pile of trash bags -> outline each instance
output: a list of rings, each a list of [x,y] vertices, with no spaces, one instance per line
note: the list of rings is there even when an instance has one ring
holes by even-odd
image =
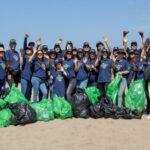
[[[78,118],[82,118],[86,119],[90,117],[95,119],[100,118],[126,119],[140,119],[145,109],[147,104],[146,98],[144,81],[140,80],[133,82],[130,86],[128,91],[125,96],[125,106],[122,108],[118,108],[116,104],[117,100],[118,91],[121,80],[121,76],[117,75],[115,79],[109,84],[107,90],[106,95],[104,98],[101,93],[97,87],[89,87],[85,89],[77,89],[75,93],[72,96],[72,101],[69,103],[66,99],[55,96],[51,99],[44,99],[39,102],[35,103],[30,103],[18,89],[13,84],[9,93],[2,99],[0,99],[0,127],[7,127],[10,125],[23,125],[36,122],[37,121],[42,121],[47,122],[56,119],[62,119],[62,120],[73,117]]]

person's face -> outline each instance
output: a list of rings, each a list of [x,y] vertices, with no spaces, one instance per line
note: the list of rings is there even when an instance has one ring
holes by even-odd
[[[132,45],[131,48],[133,50],[137,50],[137,46],[136,45]]]
[[[61,63],[57,63],[56,65],[56,69],[59,70],[61,69]]]
[[[11,50],[15,50],[16,46],[16,44],[10,44],[10,48]]]
[[[98,51],[102,51],[103,49],[103,45],[99,44],[101,45],[98,45],[98,49],[97,47]]]
[[[116,59],[118,55],[118,54],[119,53],[115,52],[113,54]]]
[[[57,56],[53,53],[51,54],[50,55],[50,59],[55,59],[56,57]]]
[[[71,51],[72,49],[72,47],[69,43],[66,48],[67,48],[67,50]]]
[[[107,59],[108,58],[108,54],[106,53],[105,53],[102,55],[103,59]]]
[[[74,57],[75,56],[77,55],[77,51],[74,51],[72,52]]]
[[[79,59],[83,58],[83,53],[82,52],[78,52],[78,58],[81,58]]]
[[[85,52],[89,52],[90,48],[91,47],[86,46],[84,47],[83,48],[84,53]]]
[[[1,51],[0,53],[0,57],[3,57],[4,56],[4,52]]]
[[[67,59],[71,59],[72,58],[72,54],[71,53],[67,53],[66,57]]]
[[[42,59],[43,57],[43,53],[44,52],[41,51],[37,52],[37,55],[38,59]]]
[[[33,50],[34,49],[34,45],[30,45],[29,48]]]
[[[90,59],[95,59],[96,57],[97,56],[93,53],[90,54]]]
[[[31,56],[33,53],[31,50],[26,50],[26,55]]]
[[[58,47],[56,47],[55,50],[56,53],[60,52],[60,48]]]
[[[43,51],[44,54],[47,54],[48,52],[47,48],[46,50],[45,48]]]
[[[135,58],[135,54],[131,54],[129,55],[130,59],[131,59]]]

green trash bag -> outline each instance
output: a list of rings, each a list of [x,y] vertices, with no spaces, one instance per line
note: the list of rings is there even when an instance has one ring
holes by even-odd
[[[147,101],[146,100],[145,87],[144,80],[136,80],[138,81],[134,81],[133,84],[132,82],[127,93],[125,97],[125,103],[126,107],[132,110],[143,111]]]
[[[35,110],[37,119],[37,121],[43,121],[47,122],[54,119],[54,116],[52,104],[52,100],[44,99],[43,100],[37,103],[35,103],[31,104],[31,107]]]
[[[64,99],[56,96],[54,96],[53,101],[53,106],[54,116],[57,118],[64,119],[71,118],[73,114],[71,105]]]
[[[10,109],[2,109],[4,110],[0,111],[0,125],[1,129],[2,127],[6,127],[10,125],[13,119],[13,115]]]
[[[21,102],[28,103],[28,101],[24,96],[20,90],[19,92],[19,89],[13,84],[8,95],[4,98],[4,101],[10,104],[17,103],[17,102]]]
[[[6,102],[2,99],[0,99],[0,110],[1,110],[6,106]]]
[[[100,100],[97,98],[101,95],[99,91],[99,89],[97,89],[94,85],[93,87],[89,87],[85,89],[85,93],[86,93],[92,105],[93,104],[94,105],[95,104]]]
[[[122,78],[118,73],[115,78],[108,86],[106,92],[106,96],[107,96],[112,100],[114,104],[116,104],[116,100],[119,88],[120,82]]]

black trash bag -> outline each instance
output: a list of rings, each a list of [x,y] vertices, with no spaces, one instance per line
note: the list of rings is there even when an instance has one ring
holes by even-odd
[[[141,119],[142,115],[143,114],[137,111],[131,111],[130,109],[126,108],[120,108],[113,104],[111,100],[107,97],[102,97],[104,98],[101,98],[100,102],[95,105],[90,107],[90,116],[93,118],[100,118],[104,117],[105,118],[122,119]]]
[[[24,125],[29,123],[33,123],[36,122],[36,113],[30,105],[25,103],[13,103],[15,104],[10,104],[8,107],[12,112],[14,114],[14,118],[11,124],[14,125]]]
[[[2,89],[0,92],[0,99],[3,99],[9,94],[10,90],[9,88],[4,88],[6,89]]]
[[[89,109],[90,105],[90,102],[87,95],[83,92],[85,91],[81,89],[77,89],[76,93],[73,95],[73,99],[72,103],[71,101],[74,115],[74,117],[81,118],[89,118],[89,113],[90,113]]]
[[[90,115],[92,118],[96,118],[95,119],[104,117],[104,112],[102,110],[102,104],[100,102],[95,105],[90,106]]]

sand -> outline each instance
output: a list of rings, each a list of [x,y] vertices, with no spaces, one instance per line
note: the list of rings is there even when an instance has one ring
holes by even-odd
[[[24,126],[10,126],[7,128],[0,129],[0,150],[150,150],[150,121],[145,118],[141,120],[124,120],[102,119],[95,120],[93,119],[89,119],[85,120],[83,119],[68,119],[63,121],[61,120],[56,120],[45,123],[46,122],[39,122],[31,124]]]

